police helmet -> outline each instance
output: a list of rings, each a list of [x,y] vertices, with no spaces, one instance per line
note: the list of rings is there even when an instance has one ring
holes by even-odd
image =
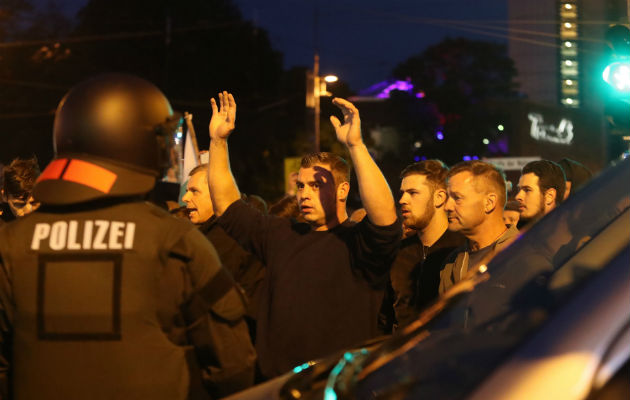
[[[175,134],[182,121],[181,116],[173,111],[165,95],[153,84],[140,78],[124,74],[105,74],[85,81],[72,88],[60,102],[55,115],[53,134],[55,158],[42,173],[34,189],[35,198],[47,204],[66,204],[91,200],[103,197],[124,196],[147,193],[152,189],[156,181],[177,159],[170,154]]]

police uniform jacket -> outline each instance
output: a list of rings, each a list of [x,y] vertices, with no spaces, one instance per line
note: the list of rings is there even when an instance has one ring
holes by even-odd
[[[221,266],[214,248],[192,224],[175,218],[153,205],[140,200],[103,199],[87,203],[52,207],[43,205],[38,211],[0,228],[0,375],[3,385],[2,398],[29,399],[178,399],[218,397],[245,387],[251,383],[255,355],[251,343],[233,332],[246,332],[242,294],[236,288],[230,276]]]

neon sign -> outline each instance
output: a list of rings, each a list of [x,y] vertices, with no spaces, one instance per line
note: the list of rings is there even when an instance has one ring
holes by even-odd
[[[539,141],[546,141],[559,144],[570,145],[572,142],[574,136],[573,129],[573,123],[564,117],[557,126],[552,124],[545,124],[542,115],[537,113],[529,113],[527,118],[531,121],[530,132],[531,137]]]

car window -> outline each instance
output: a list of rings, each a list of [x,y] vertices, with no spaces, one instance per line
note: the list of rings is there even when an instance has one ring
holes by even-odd
[[[589,278],[627,247],[630,239],[628,219],[630,202],[630,160],[624,160],[614,167],[608,169],[551,213],[546,216],[487,265],[487,280],[478,284],[472,292],[463,294],[424,327],[396,338],[371,354],[361,366],[352,365],[354,375],[350,380],[333,382],[329,387],[340,394],[358,398],[395,396],[401,398],[457,398],[469,392],[522,342],[545,322]],[[379,359],[395,353],[399,349],[404,349],[382,366],[377,363]],[[361,373],[362,368],[369,370],[369,374]],[[370,369],[370,365],[380,365],[375,369]],[[345,378],[349,374],[338,374]]]

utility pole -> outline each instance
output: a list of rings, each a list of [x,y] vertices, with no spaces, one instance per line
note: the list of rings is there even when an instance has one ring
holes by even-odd
[[[314,55],[313,78],[313,86],[314,108],[314,151],[319,153],[320,149],[320,88],[319,65],[319,56],[316,51]]]
[[[316,51],[314,54],[314,62],[312,71],[307,71],[306,106],[308,108],[312,108],[314,111],[314,152],[320,152],[320,101],[321,97],[328,97],[332,95],[327,89],[326,84],[327,82],[331,83],[335,82],[339,79],[333,75],[328,75],[322,78],[319,74],[319,56]]]

